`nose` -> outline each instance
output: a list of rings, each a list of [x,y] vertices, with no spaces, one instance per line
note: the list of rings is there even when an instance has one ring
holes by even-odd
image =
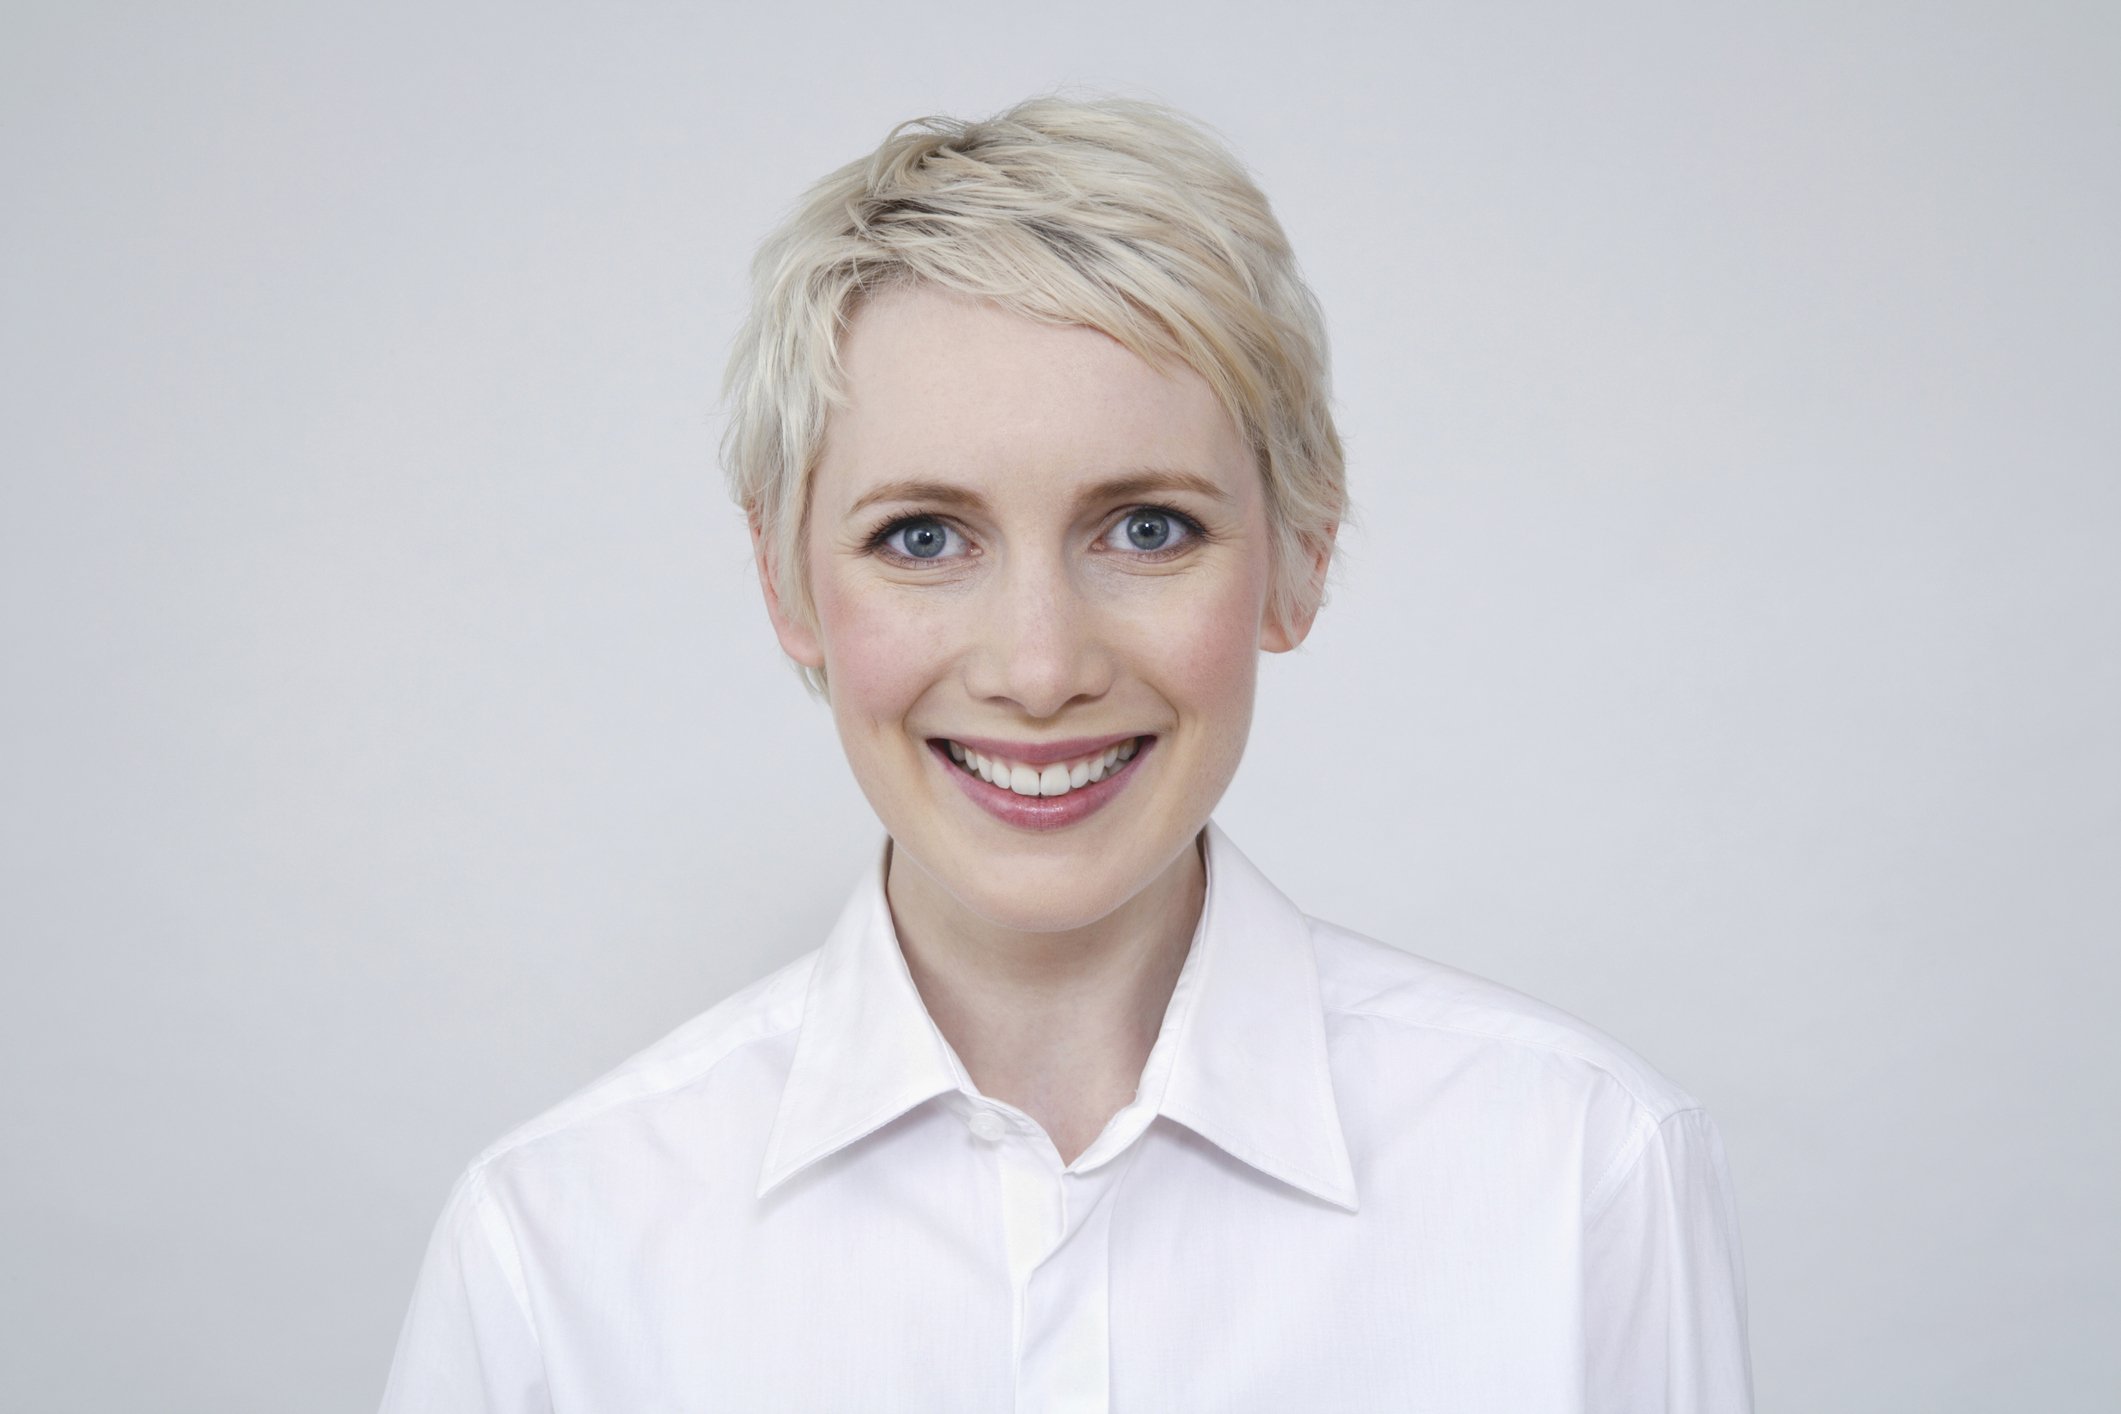
[[[982,700],[1010,703],[1028,718],[1052,718],[1072,704],[1096,700],[1108,691],[1114,679],[1114,658],[1098,606],[1086,598],[1064,563],[1019,559],[991,581],[979,606],[978,648],[968,670],[968,688]]]

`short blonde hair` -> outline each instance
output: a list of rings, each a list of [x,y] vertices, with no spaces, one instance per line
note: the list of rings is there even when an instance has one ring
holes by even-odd
[[[1197,123],[1164,106],[1131,99],[1037,97],[981,122],[931,117],[899,124],[874,152],[824,177],[762,245],[754,262],[752,307],[727,364],[722,460],[730,491],[768,547],[783,608],[800,623],[815,624],[803,555],[811,478],[822,449],[828,413],[845,402],[838,344],[865,297],[885,287],[919,282],[982,299],[1036,321],[1093,327],[1160,369],[1182,362],[1210,385],[1255,450],[1263,479],[1275,564],[1268,611],[1286,625],[1299,622],[1323,603],[1325,580],[1313,570],[1348,513],[1342,447],[1330,412],[1328,351],[1322,315],[1264,195],[1228,149]],[[805,681],[821,693],[823,675],[804,670]]]

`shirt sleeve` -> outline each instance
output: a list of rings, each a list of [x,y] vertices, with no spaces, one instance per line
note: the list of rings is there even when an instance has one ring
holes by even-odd
[[[1623,1157],[1619,1172],[1590,1197],[1585,1232],[1586,1402],[1589,1414],[1750,1414],[1752,1403],[1744,1266],[1735,1204],[1720,1136],[1706,1112],[1695,1107],[1672,1114],[1650,1131],[1632,1160]]]
[[[459,1180],[434,1230],[403,1326],[381,1406],[382,1414],[548,1414],[551,1407],[519,1257],[506,1217],[487,1191],[484,1168],[475,1167]]]

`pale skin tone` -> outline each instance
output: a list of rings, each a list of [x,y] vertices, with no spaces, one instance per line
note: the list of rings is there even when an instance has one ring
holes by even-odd
[[[822,670],[849,765],[892,838],[886,893],[908,968],[929,1012],[982,1093],[1026,1112],[1071,1163],[1133,1096],[1200,916],[1206,878],[1197,838],[1236,770],[1250,722],[1259,652],[1295,648],[1311,623],[1279,624],[1265,611],[1272,572],[1264,491],[1253,455],[1205,381],[1183,367],[1161,372],[1097,330],[1039,324],[983,303],[918,286],[874,296],[854,318],[842,345],[849,403],[833,415],[812,484],[803,553],[815,618],[802,621],[779,601],[768,547],[754,535],[757,563],[778,638],[792,659]],[[1049,831],[1007,824],[974,803],[934,743],[967,736],[1030,744],[1119,734],[1156,737],[1127,787],[1091,816]]]

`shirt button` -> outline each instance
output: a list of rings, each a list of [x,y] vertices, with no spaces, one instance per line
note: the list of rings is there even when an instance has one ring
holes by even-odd
[[[1003,1138],[1007,1132],[1007,1125],[1001,1116],[986,1110],[978,1110],[969,1119],[969,1126],[973,1134],[982,1141],[995,1142]]]

